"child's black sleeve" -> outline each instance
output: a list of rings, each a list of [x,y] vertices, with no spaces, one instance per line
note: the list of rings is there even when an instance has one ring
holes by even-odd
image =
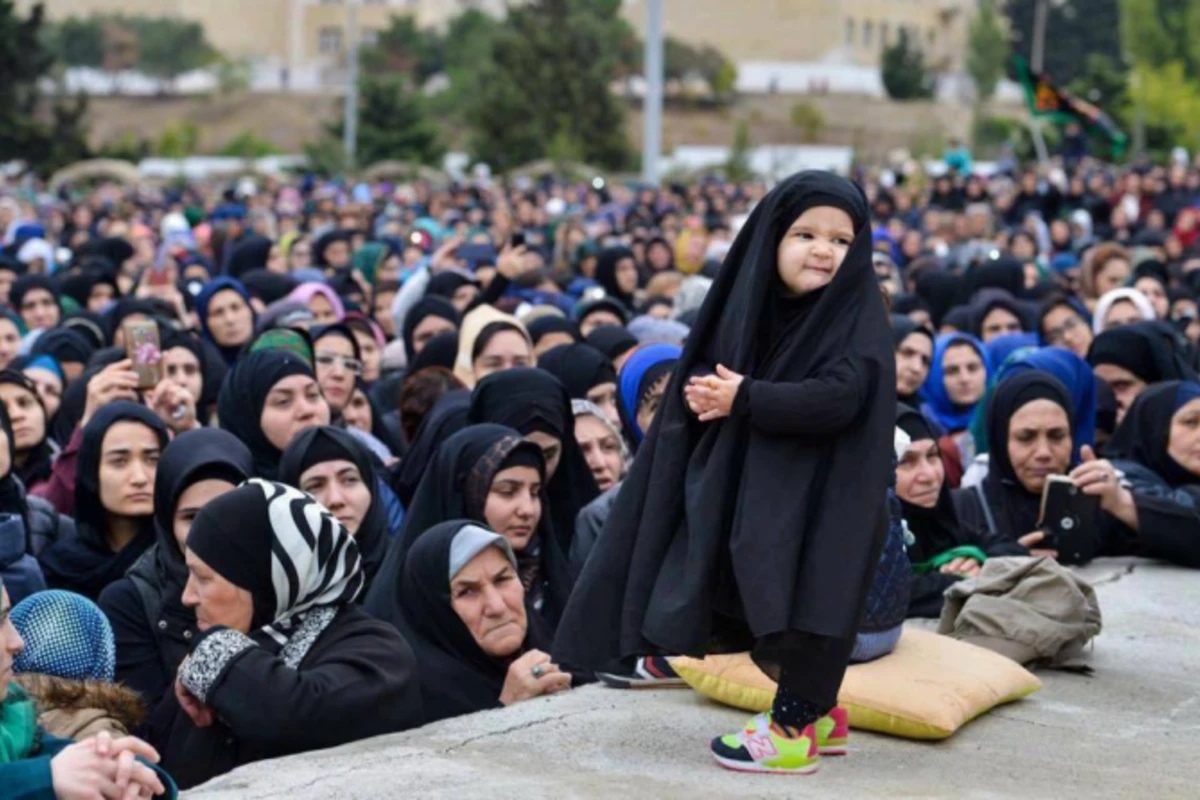
[[[848,358],[840,361],[815,377],[796,383],[772,382],[745,378],[734,403],[733,413],[748,415],[751,424],[765,432],[773,434],[827,436],[837,434],[855,419],[867,401],[872,382],[864,364]]]

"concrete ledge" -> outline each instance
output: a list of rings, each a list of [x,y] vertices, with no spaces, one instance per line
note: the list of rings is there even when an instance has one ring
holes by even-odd
[[[646,797],[651,798],[767,797],[1042,798],[1200,798],[1200,572],[1131,561],[1106,561],[1084,571],[1098,586],[1105,628],[1092,653],[1093,677],[1042,670],[1045,687],[1030,699],[1001,708],[973,722],[947,742],[920,743],[855,732],[849,757],[826,760],[817,776],[805,779],[733,774],[714,766],[707,752],[707,741],[744,723],[746,714],[709,703],[688,690],[621,691],[592,687],[329,750],[249,765],[185,794],[189,800],[268,800],[495,797],[508,798]]]

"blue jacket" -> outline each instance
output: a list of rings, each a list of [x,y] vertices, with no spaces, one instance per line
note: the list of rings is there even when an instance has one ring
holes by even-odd
[[[5,800],[57,800],[54,790],[50,762],[60,752],[74,742],[42,733],[40,740],[40,746],[36,755],[14,762],[0,764],[0,791]],[[177,798],[178,790],[169,775],[158,767],[154,768],[167,790],[166,794],[161,796],[169,800]]]

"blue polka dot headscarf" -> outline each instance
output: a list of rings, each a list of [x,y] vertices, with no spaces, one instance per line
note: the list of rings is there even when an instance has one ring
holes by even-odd
[[[115,673],[115,640],[109,621],[93,602],[79,595],[59,590],[37,592],[14,606],[11,612],[11,621],[24,640],[24,649],[14,659],[14,673],[38,673],[66,679],[112,681]]]

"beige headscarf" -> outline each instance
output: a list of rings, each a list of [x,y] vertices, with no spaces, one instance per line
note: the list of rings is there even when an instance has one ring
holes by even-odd
[[[474,375],[472,354],[476,341],[484,328],[493,323],[500,322],[508,323],[520,331],[530,343],[531,352],[533,347],[531,338],[525,326],[514,316],[504,313],[489,305],[484,304],[467,313],[463,318],[459,333],[459,347],[453,373],[468,388],[473,388],[476,382]]]

